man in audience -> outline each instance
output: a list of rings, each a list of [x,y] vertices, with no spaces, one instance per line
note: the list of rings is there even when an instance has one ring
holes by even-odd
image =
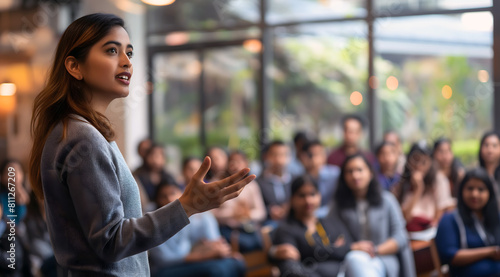
[[[136,171],[140,169],[145,167],[146,161],[146,155],[149,149],[153,144],[152,140],[148,138],[144,138],[146,139],[141,140],[138,145],[137,147],[137,151],[142,160],[142,163],[140,167],[136,169]]]
[[[396,172],[399,174],[403,174],[404,168],[406,161],[406,157],[403,151],[401,139],[400,135],[395,131],[393,130],[389,130],[384,133],[384,137],[383,140],[387,142],[389,142],[395,145],[397,152],[398,156],[397,163]]]
[[[290,173],[294,176],[299,176],[303,174],[304,172],[304,168],[299,156],[302,149],[303,145],[307,143],[308,139],[307,134],[304,132],[300,131],[295,134],[295,135],[293,139],[294,147],[294,154],[288,166],[288,169]]]
[[[278,221],[284,218],[288,212],[288,203],[290,196],[290,184],[292,176],[287,169],[290,154],[288,146],[282,141],[277,140],[272,142],[267,146],[267,150],[264,158],[266,166],[263,171],[263,173],[258,177],[257,181],[260,187],[268,215],[268,219],[274,221]]]
[[[374,155],[369,152],[363,151],[360,147],[361,142],[363,137],[363,130],[365,126],[363,119],[360,116],[352,114],[353,115],[347,115],[342,119],[343,131],[343,144],[338,148],[331,153],[328,157],[328,164],[335,165],[341,167],[345,159],[349,156],[361,152],[369,160],[372,165],[375,161]]]
[[[205,212],[200,214],[196,214],[190,217],[190,224],[185,227],[171,238],[162,244],[150,250],[149,254],[152,276],[155,277],[171,276],[182,277],[200,276],[215,277],[224,277],[243,276],[245,271],[245,263],[240,259],[241,255],[232,253],[229,245],[225,240],[221,238],[217,222],[211,212]],[[155,200],[157,207],[161,207],[174,201],[182,195],[182,190],[174,183],[163,183],[158,186]]]
[[[318,188],[321,195],[321,204],[319,208],[316,212],[316,215],[320,218],[325,217],[328,213],[329,209],[329,205],[333,198],[333,194],[340,174],[340,169],[338,166],[326,164],[326,151],[320,140],[312,140],[304,145],[302,149],[301,156],[302,161],[303,161],[306,173],[308,175],[318,184]]]

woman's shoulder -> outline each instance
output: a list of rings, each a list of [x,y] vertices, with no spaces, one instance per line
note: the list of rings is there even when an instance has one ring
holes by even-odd
[[[381,192],[381,196],[383,203],[385,203],[387,205],[394,205],[399,206],[398,202],[394,194],[391,192],[384,190]]]

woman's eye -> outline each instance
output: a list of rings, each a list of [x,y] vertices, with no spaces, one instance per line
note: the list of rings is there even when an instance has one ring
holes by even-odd
[[[127,57],[128,55],[129,59],[133,57],[133,52],[131,51],[129,52],[127,52]]]
[[[114,54],[118,53],[117,52],[116,48],[111,48],[106,51],[113,54]]]

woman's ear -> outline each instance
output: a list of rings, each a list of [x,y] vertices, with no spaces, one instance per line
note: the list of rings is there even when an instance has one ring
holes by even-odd
[[[81,71],[80,65],[76,58],[72,56],[68,56],[65,60],[65,65],[66,69],[70,75],[72,75],[75,79],[80,80],[84,79]]]

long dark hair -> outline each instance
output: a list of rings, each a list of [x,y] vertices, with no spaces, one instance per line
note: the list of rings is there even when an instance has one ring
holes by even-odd
[[[85,61],[91,48],[115,27],[124,27],[124,21],[115,15],[98,13],[84,16],[71,23],[63,34],[59,42],[46,86],[35,98],[31,123],[31,132],[33,139],[33,145],[30,156],[29,169],[30,182],[37,197],[43,198],[43,194],[40,167],[43,149],[48,136],[54,127],[61,121],[63,122],[63,135],[61,139],[65,139],[69,116],[73,114],[82,116],[93,126],[109,141],[113,139],[115,134],[109,121],[105,116],[91,107],[89,95],[85,94],[83,88],[85,84],[83,80],[78,80],[69,74],[65,66],[65,59],[71,56],[80,62]]]
[[[352,160],[356,158],[361,158],[369,169],[372,174],[372,178],[370,181],[367,193],[366,198],[371,206],[377,206],[382,203],[381,190],[380,186],[375,176],[374,171],[366,157],[360,153],[358,153],[347,157],[342,165],[341,169],[341,173],[334,196],[335,203],[339,209],[352,208],[356,207],[356,202],[355,197],[351,189],[349,188],[345,179],[346,167],[348,163]]]
[[[487,188],[489,193],[489,197],[488,201],[482,210],[485,228],[489,233],[494,235],[496,243],[500,243],[500,220],[497,200],[496,199],[496,194],[493,183],[487,172],[484,168],[476,168],[467,172],[459,187],[457,207],[459,213],[465,225],[474,227],[474,222],[471,215],[472,211],[465,203],[463,199],[463,190],[468,181],[472,179],[477,179],[484,183]]]
[[[456,190],[460,182],[459,175],[459,170],[464,167],[463,166],[459,159],[454,156],[452,161],[450,173],[450,176],[447,176],[450,180],[452,183],[452,187],[455,189],[452,192],[453,195],[456,195]],[[437,150],[437,148],[443,144],[447,143],[451,146],[452,143],[450,139],[443,137],[436,140],[433,147],[432,155],[433,159],[435,157],[435,153]]]
[[[397,194],[398,201],[401,203],[403,200],[405,195],[410,191],[411,185],[411,168],[414,161],[414,156],[418,154],[424,155],[428,157],[431,161],[430,167],[423,180],[424,184],[424,194],[433,191],[434,189],[437,173],[438,173],[436,164],[432,158],[432,154],[430,150],[427,146],[422,143],[414,143],[411,148],[407,156],[404,172],[398,185],[399,192]]]
[[[292,201],[291,200],[303,186],[308,185],[312,185],[319,194],[319,190],[317,182],[308,176],[307,175],[303,175],[294,179],[291,184],[291,195],[290,202]],[[295,212],[292,205],[290,203],[290,207],[288,215],[288,219],[293,219],[295,216]]]
[[[481,151],[485,140],[489,137],[492,136],[496,136],[500,141],[500,135],[498,132],[494,131],[488,131],[490,132],[486,132],[482,137],[480,141],[480,146],[478,154],[478,158],[480,167],[485,168],[486,168],[486,165],[484,160],[481,154],[482,151]],[[494,178],[497,180],[500,179],[500,163],[499,165],[495,170],[494,174]]]

